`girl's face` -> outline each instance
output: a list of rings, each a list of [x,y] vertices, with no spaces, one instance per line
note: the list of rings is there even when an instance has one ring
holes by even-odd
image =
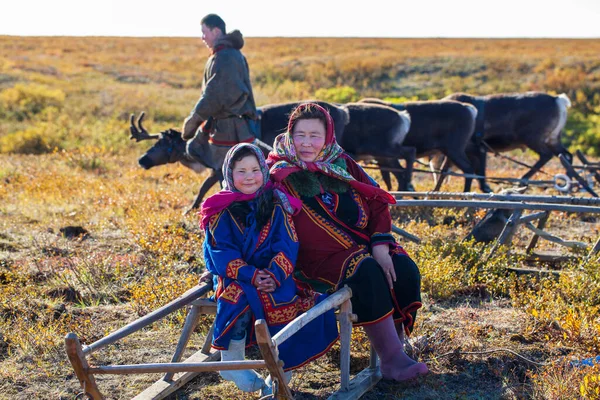
[[[326,129],[322,121],[318,119],[300,119],[295,123],[292,134],[293,142],[300,160],[306,162],[314,162],[322,149],[324,147],[326,135]]]
[[[263,174],[257,159],[254,155],[248,155],[234,163],[233,172],[233,183],[235,188],[243,194],[250,194],[254,193],[262,187],[263,183]]]

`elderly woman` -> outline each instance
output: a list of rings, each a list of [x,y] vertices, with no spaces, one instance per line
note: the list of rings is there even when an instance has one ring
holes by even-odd
[[[324,108],[312,103],[306,103],[297,107],[290,116],[287,132],[278,136],[268,160],[272,179],[285,185],[290,193],[302,201],[302,209],[293,218],[300,244],[295,273],[296,279],[309,288],[322,292],[333,291],[345,285],[352,289],[352,306],[359,319],[356,324],[363,327],[380,359],[382,376],[386,379],[404,381],[429,372],[427,366],[411,359],[404,351],[403,344],[404,334],[410,334],[420,303],[420,274],[417,266],[391,236],[391,218],[388,206],[396,201],[391,195],[379,187],[343,150],[335,140],[333,119]]]

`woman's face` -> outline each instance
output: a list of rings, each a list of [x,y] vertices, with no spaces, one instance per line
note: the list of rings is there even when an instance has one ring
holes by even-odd
[[[254,155],[248,155],[235,163],[234,162],[233,173],[233,183],[235,188],[243,194],[250,194],[254,193],[262,187],[263,183],[263,174],[257,159]]]
[[[306,162],[314,162],[325,144],[326,130],[324,123],[318,119],[300,119],[295,123],[292,134],[293,142],[300,160]]]

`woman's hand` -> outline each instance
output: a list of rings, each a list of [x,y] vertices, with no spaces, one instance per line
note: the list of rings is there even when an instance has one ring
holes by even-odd
[[[396,276],[393,262],[391,257],[389,254],[389,244],[382,244],[372,247],[372,253],[373,257],[378,263],[382,269],[387,280],[389,285],[390,289],[393,289],[393,284],[396,280]]]
[[[275,291],[276,285],[274,279],[266,272],[260,269],[257,273],[256,277],[253,282],[254,285],[258,290],[269,293]]]

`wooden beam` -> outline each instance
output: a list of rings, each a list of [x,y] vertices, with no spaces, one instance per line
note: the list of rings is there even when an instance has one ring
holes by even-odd
[[[599,237],[592,248],[588,254],[582,262],[580,266],[581,267],[585,266],[600,250],[600,237]]]
[[[395,206],[412,207],[427,207],[476,208],[480,208],[493,209],[498,208],[516,210],[514,209],[527,210],[552,211],[556,211],[578,213],[587,213],[600,214],[600,207],[596,206],[585,206],[538,203],[528,203],[512,201],[480,201],[458,200],[396,200]]]
[[[210,353],[212,346],[212,338],[215,326],[215,322],[213,320],[213,323],[208,331],[203,345],[201,351],[204,354],[210,354]]]
[[[341,384],[341,390],[347,391],[349,389],[350,373],[350,348],[352,329],[352,323],[351,319],[352,313],[351,299],[347,299],[341,306],[338,318],[340,323],[340,362]]]
[[[492,248],[484,261],[487,262],[497,250],[500,246],[504,245],[509,244],[518,226],[518,222],[523,211],[522,209],[515,209],[509,218],[502,231],[499,237],[495,242]]]
[[[579,256],[569,255],[560,255],[548,253],[533,252],[531,253],[525,254],[525,261],[534,262],[560,263],[572,261],[579,259]]]
[[[314,319],[328,311],[340,305],[347,300],[351,298],[352,292],[349,287],[344,287],[328,297],[323,301],[299,316],[289,323],[273,337],[274,343],[278,346]]]
[[[526,249],[526,253],[532,253],[539,239],[539,235],[535,234],[534,234]],[[548,220],[550,215],[550,211],[545,211],[546,215],[540,218],[539,222],[538,220],[537,228],[541,230],[544,229],[545,226]]]
[[[163,318],[169,314],[183,307],[212,290],[212,284],[207,283],[200,286],[195,286],[176,299],[154,311],[99,340],[83,348],[83,353],[87,355],[119,340]]]
[[[399,192],[388,192],[399,200],[406,197],[418,198],[422,198],[426,200],[435,199],[450,199],[473,200],[498,201],[528,202],[539,203],[562,204],[600,206],[600,199],[591,197],[561,196],[535,195],[511,194],[484,193],[462,192],[436,192],[432,191],[424,192],[416,192],[403,191]]]
[[[184,325],[182,332],[175,351],[170,363],[176,363],[180,361],[183,355],[183,353],[195,328],[196,328],[200,315],[199,306],[192,305],[189,310]],[[166,381],[172,380],[174,373],[170,372],[165,375],[163,379]]]
[[[99,390],[92,374],[90,373],[88,364],[83,353],[81,344],[76,334],[74,333],[68,333],[65,338],[65,349],[74,371],[78,379],[80,384],[83,389],[83,393],[86,394],[94,400],[103,400],[104,397]]]
[[[161,400],[178,390],[198,375],[198,372],[186,372],[175,375],[173,381],[166,381],[162,379],[159,380],[132,399],[135,400]],[[207,355],[198,351],[190,357],[185,360],[184,363],[199,363],[207,361],[216,361],[220,359],[220,351],[214,351]]]
[[[421,239],[418,237],[392,224],[392,232],[393,232],[413,242],[418,244],[421,243]]]
[[[548,211],[540,211],[542,212],[538,212],[523,216],[519,219],[519,223],[521,224],[525,223],[532,222],[541,218],[543,218],[548,215]]]
[[[262,360],[242,360],[240,361],[225,361],[211,362],[189,363],[163,363],[141,364],[119,365],[114,365],[91,367],[87,371],[96,374],[103,374],[120,375],[129,374],[152,373],[171,372],[175,373],[180,372],[204,372],[226,370],[240,370],[260,368],[266,368],[266,363]]]
[[[286,382],[283,369],[281,363],[278,358],[277,348],[268,330],[267,322],[263,319],[260,319],[255,322],[255,331],[256,337],[261,353],[272,378],[273,384],[273,396],[278,400],[288,400],[294,398]]]
[[[368,368],[362,371],[352,379],[349,386],[349,390],[347,391],[338,390],[329,397],[328,400],[356,400],[369,391],[380,381],[382,377],[379,368],[374,369]]]

